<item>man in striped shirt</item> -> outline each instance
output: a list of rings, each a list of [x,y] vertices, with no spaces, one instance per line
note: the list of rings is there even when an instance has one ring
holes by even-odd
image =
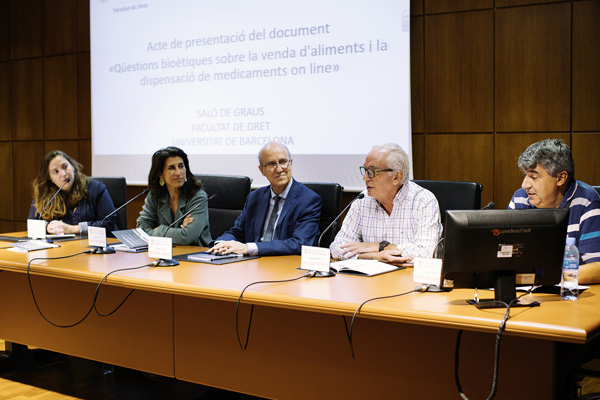
[[[354,202],[345,218],[340,231],[330,246],[332,257],[336,259],[360,258],[373,259],[394,265],[411,266],[413,257],[431,257],[439,241],[442,231],[438,201],[431,192],[408,180],[409,174],[408,156],[400,146],[394,143],[375,145],[367,156],[364,165],[360,167],[366,187],[367,196]]]
[[[523,172],[524,178],[520,189],[515,192],[509,205],[510,209],[541,208],[569,208],[569,218],[567,235],[576,238],[576,244],[580,253],[579,284],[600,283],[600,197],[593,187],[574,179],[574,163],[570,148],[560,139],[548,139],[530,145],[519,158],[518,166]]]

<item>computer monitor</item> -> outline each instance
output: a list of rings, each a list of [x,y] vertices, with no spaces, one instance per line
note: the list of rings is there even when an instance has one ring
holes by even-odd
[[[447,211],[445,226],[445,235],[442,259],[441,279],[440,288],[495,288],[495,302],[489,302],[487,307],[503,307],[501,302],[508,303],[516,297],[515,285],[553,285],[560,282],[568,219],[568,209],[535,209],[505,210],[457,210]]]

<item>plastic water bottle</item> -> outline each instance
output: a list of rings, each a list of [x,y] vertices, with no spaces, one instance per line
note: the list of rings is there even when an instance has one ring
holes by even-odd
[[[567,237],[564,255],[563,263],[561,287],[561,298],[564,300],[576,300],[579,294],[578,287],[579,257],[579,253],[575,243],[576,241],[574,237]]]

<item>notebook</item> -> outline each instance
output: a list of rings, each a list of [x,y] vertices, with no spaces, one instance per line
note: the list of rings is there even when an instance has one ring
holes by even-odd
[[[352,259],[340,261],[330,263],[331,269],[339,274],[349,274],[363,276],[373,276],[406,268],[407,267],[400,267],[380,262],[376,260]]]

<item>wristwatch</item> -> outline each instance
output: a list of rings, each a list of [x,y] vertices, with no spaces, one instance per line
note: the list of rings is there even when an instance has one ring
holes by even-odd
[[[384,240],[379,243],[379,250],[380,252],[384,250],[386,246],[390,244],[390,242]]]

